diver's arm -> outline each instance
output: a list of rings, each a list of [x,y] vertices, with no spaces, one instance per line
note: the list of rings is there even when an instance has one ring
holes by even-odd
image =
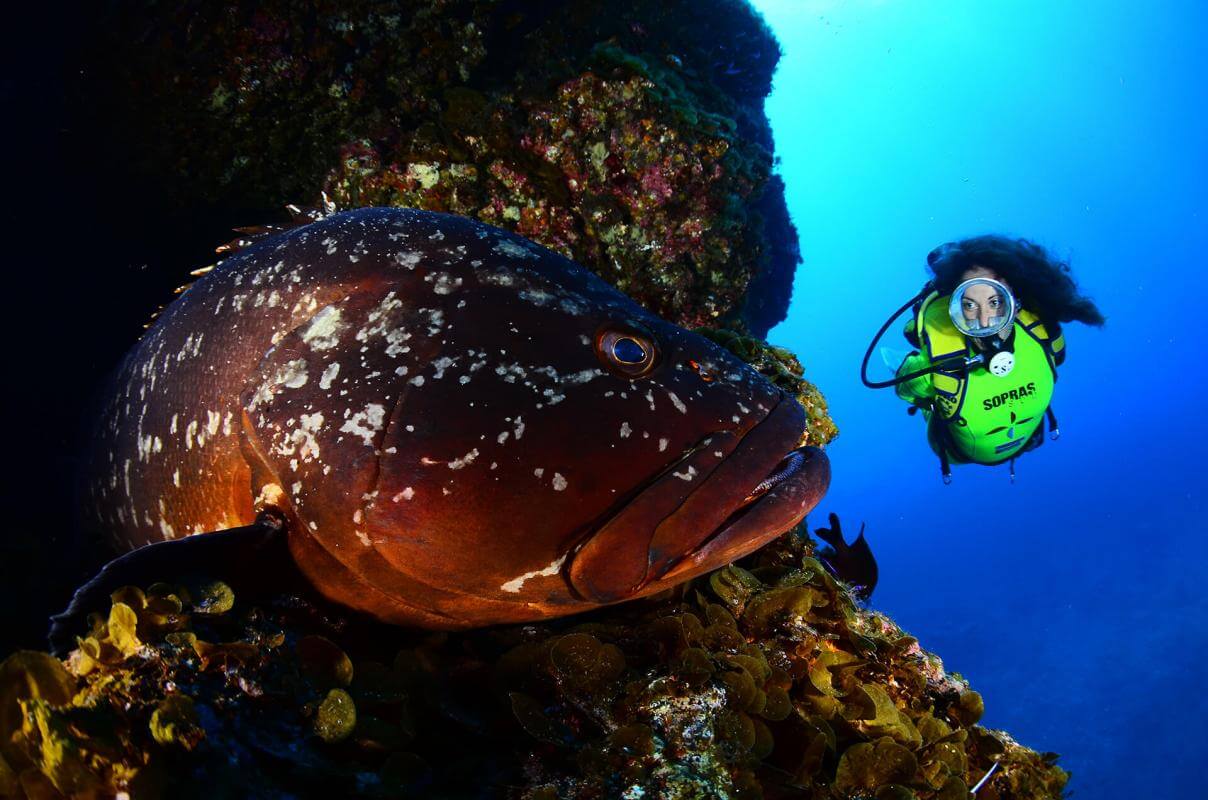
[[[897,385],[894,389],[900,398],[913,405],[925,408],[930,407],[935,391],[931,375],[925,374]],[[915,352],[906,357],[897,371],[896,375],[902,375],[931,367],[931,361],[927,356],[921,353]]]

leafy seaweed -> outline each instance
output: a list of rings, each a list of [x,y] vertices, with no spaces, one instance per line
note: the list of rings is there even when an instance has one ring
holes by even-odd
[[[885,616],[865,609],[812,558],[809,541],[794,532],[752,556],[656,598],[601,610],[585,617],[457,634],[421,634],[346,619],[311,597],[233,595],[228,587],[203,591],[162,585],[120,589],[67,662],[26,650],[0,664],[0,790],[9,796],[38,798],[80,793],[190,796],[203,779],[207,791],[259,797],[322,791],[343,796],[388,797],[404,793],[446,797],[757,797],[789,791],[808,798],[906,798],[955,800],[998,763],[978,797],[1027,800],[1059,797],[1067,777],[1049,755],[1025,749],[1005,734],[978,727],[982,698]]]

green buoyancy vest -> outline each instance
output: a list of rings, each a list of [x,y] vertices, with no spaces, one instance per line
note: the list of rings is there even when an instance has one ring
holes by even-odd
[[[938,371],[931,376],[934,392],[934,413],[938,415],[958,459],[984,464],[998,464],[1015,456],[1040,425],[1051,401],[1056,377],[1053,355],[1065,345],[1060,336],[1051,340],[1045,326],[1030,312],[1021,309],[1014,324],[1014,368],[1005,376],[995,376],[982,365],[976,366],[966,374],[959,370]],[[923,351],[932,362],[954,354],[970,354],[974,352],[965,337],[957,331],[948,315],[948,298],[933,294],[923,301],[917,321],[917,334]]]

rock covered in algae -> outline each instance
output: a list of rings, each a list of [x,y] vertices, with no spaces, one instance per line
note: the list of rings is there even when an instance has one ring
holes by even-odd
[[[208,208],[249,214],[240,224],[263,223],[285,203],[315,201],[323,189],[338,206],[399,205],[468,215],[516,231],[589,267],[658,314],[685,326],[723,322],[762,335],[786,313],[798,256],[796,235],[784,206],[783,184],[772,175],[772,142],[763,104],[780,51],[770,32],[745,0],[533,2],[494,0],[412,0],[160,2],[105,4],[79,69],[77,129],[88,133],[80,145],[112,168],[114,184],[148,183],[138,194],[160,198],[195,217]]]
[[[799,359],[791,351],[730,330],[713,328],[697,328],[696,332],[725,347],[751,365],[773,384],[796,398],[806,411],[807,425],[801,445],[824,446],[838,436],[838,429],[829,414],[827,402],[817,386],[804,378],[804,369]]]
[[[1068,778],[1052,759],[1022,747],[1004,733],[980,728],[981,697],[885,616],[862,608],[813,558],[805,537],[793,532],[754,556],[655,598],[549,623],[452,634],[409,633],[342,617],[312,598],[218,589],[233,605],[202,614],[205,592],[167,584],[119,590],[65,663],[41,653],[17,652],[0,665],[0,795],[55,798],[70,794],[154,796],[393,796],[555,798],[907,798],[957,800],[996,763],[1000,766],[977,794],[991,800],[1057,798]]]

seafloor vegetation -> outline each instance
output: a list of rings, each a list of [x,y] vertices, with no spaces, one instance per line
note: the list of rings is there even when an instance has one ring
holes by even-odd
[[[864,608],[815,560],[803,531],[783,538],[754,556],[655,598],[560,621],[455,634],[418,634],[350,620],[305,595],[242,596],[221,582],[122,588],[65,663],[41,652],[17,652],[0,665],[0,794],[17,797],[102,796],[292,796],[590,798],[871,798],[957,800],[996,763],[1000,766],[976,796],[987,800],[1058,797],[1067,777],[1048,754],[1038,754],[976,724],[983,710],[980,696],[884,615]]]

